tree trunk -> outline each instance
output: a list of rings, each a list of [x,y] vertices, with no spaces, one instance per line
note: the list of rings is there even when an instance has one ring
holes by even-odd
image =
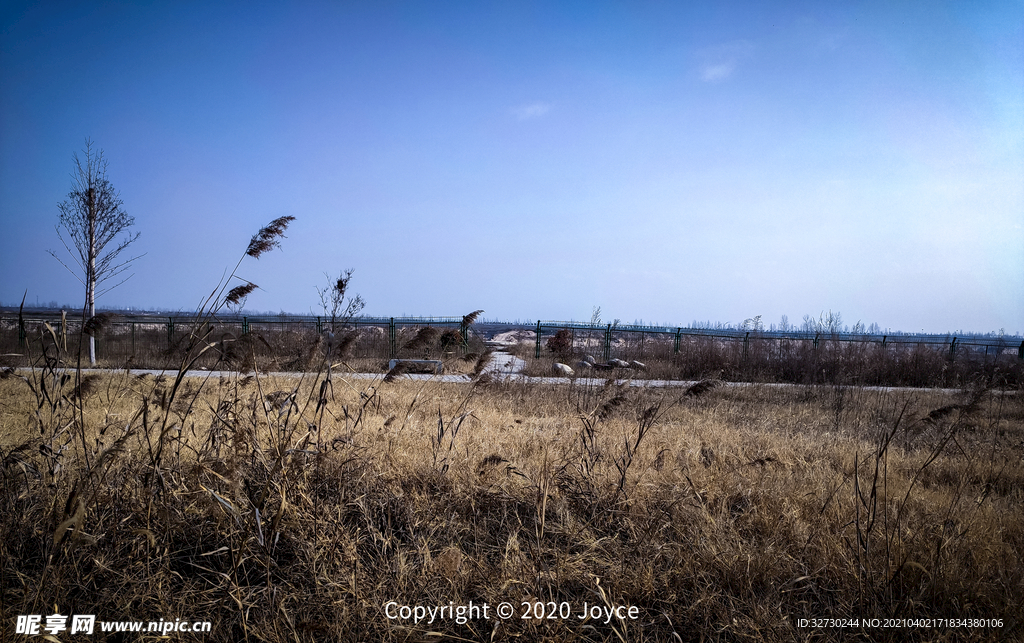
[[[95,334],[89,334],[89,357],[91,366],[95,366],[96,361],[95,350]],[[90,310],[89,314],[91,319],[95,314],[95,306],[94,297],[91,297],[89,308]]]
[[[95,190],[90,186],[88,190],[89,234],[89,244],[87,278],[87,302],[89,319],[93,318],[95,314],[96,262],[96,230],[97,208],[95,201]],[[89,358],[91,366],[95,366],[96,361],[95,352],[95,329],[89,334]]]

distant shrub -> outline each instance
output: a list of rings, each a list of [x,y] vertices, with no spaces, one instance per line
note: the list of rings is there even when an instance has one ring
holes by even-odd
[[[560,329],[555,335],[548,339],[547,344],[547,348],[561,358],[567,358],[571,355],[573,339],[572,334],[568,329]]]
[[[457,329],[447,329],[441,334],[439,342],[442,351],[450,351],[454,350],[464,343],[463,335]]]

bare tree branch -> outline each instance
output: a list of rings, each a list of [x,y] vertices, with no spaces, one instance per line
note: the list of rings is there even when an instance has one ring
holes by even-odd
[[[348,298],[348,287],[354,270],[349,269],[332,278],[328,273],[324,273],[328,280],[328,288],[316,288],[320,299],[324,315],[329,321],[331,333],[337,333],[338,326],[344,326],[352,317],[356,315],[365,307],[365,302],[359,294]]]

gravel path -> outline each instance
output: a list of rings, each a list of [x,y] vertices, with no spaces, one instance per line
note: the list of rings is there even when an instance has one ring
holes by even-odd
[[[534,384],[561,385],[573,383],[582,386],[604,386],[610,378],[562,377],[546,377],[526,376],[520,373],[526,362],[506,353],[497,352],[484,371],[496,379]],[[643,388],[686,388],[698,382],[690,380],[651,380],[618,378],[612,380],[612,384]],[[947,394],[957,394],[961,389],[866,386],[849,386],[866,391],[889,392],[935,392]],[[470,383],[472,379],[471,375],[457,374],[443,375],[421,374],[402,374],[399,378],[423,381],[430,380],[451,383]],[[738,388],[762,387],[767,388],[805,388],[810,385],[777,383],[722,382],[722,386]],[[383,380],[384,373],[345,373],[335,370],[334,376],[342,379],[361,380]],[[206,377],[219,378],[251,374],[225,371],[192,370],[185,377]],[[147,369],[130,369],[129,374],[133,376],[145,375],[175,377],[178,371]],[[311,373],[283,372],[260,373],[262,377],[285,378],[296,379],[312,375]],[[82,374],[96,374],[124,372],[124,369],[82,369]],[[32,369],[20,368],[14,372],[28,375]],[[992,393],[1015,394],[1019,391],[993,391]],[[830,383],[813,386],[831,387]]]

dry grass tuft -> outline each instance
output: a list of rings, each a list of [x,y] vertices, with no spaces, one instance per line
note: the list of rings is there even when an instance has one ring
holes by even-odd
[[[478,380],[493,356],[493,352],[491,349],[487,349],[478,355],[473,367],[472,372],[473,377],[478,378]]]
[[[441,333],[439,340],[438,340],[442,351],[449,351],[463,344],[465,341],[462,333],[455,329],[447,329]]]
[[[70,392],[70,398],[82,400],[88,397],[97,391],[100,380],[100,376],[95,374],[90,374],[82,377],[80,383]]]
[[[629,400],[624,394],[618,394],[602,404],[598,411],[597,416],[599,419],[604,420],[608,419],[613,413],[616,408]]]
[[[436,328],[428,326],[419,329],[413,339],[411,340],[402,347],[402,351],[417,351],[433,347],[437,342],[441,332]]]
[[[113,314],[104,312],[95,315],[89,318],[86,322],[83,330],[86,335],[97,335],[105,329],[109,328],[115,317]]]
[[[687,388],[684,395],[688,397],[699,398],[703,396],[721,384],[720,380],[705,379],[694,384]]]
[[[398,377],[408,372],[409,368],[408,364],[400,361],[395,364],[395,366],[388,371],[383,378],[383,382],[387,383],[391,383]]]
[[[343,358],[349,355],[360,336],[359,332],[355,330],[347,332],[343,335],[339,342],[336,350],[339,357]]]

